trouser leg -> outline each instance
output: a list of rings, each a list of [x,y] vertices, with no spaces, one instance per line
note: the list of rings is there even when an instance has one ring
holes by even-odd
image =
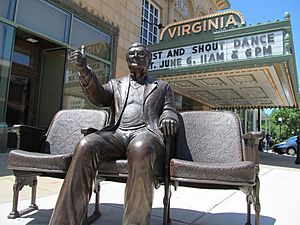
[[[149,132],[144,132],[138,135],[129,143],[127,151],[128,151],[128,177],[125,190],[123,219],[122,224],[125,225],[130,225],[134,224],[139,225],[150,225],[150,217],[153,199],[154,189],[154,183],[156,167],[162,166],[160,158],[161,153],[163,149],[163,145],[159,139],[153,134]]]
[[[78,225],[82,224],[92,191],[92,187],[96,172],[101,162],[108,159],[121,158],[125,158],[125,149],[122,143],[110,132],[103,132],[101,133],[89,135],[82,140],[76,147],[72,161],[62,187],[54,210],[49,224],[54,225]]]

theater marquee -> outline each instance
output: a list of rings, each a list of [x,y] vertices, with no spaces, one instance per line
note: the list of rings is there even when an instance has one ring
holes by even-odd
[[[191,45],[159,51],[153,52],[152,61],[150,66],[150,70],[158,70],[176,68],[193,66],[207,64],[249,59],[254,59],[264,57],[280,55],[284,55],[283,31],[277,31],[275,32],[271,32],[260,34],[233,38],[212,42]]]
[[[152,55],[152,62],[149,69],[149,75],[169,82],[175,93],[185,97],[182,104],[186,107],[192,105],[202,109],[230,109],[255,108],[298,107],[297,97],[298,93],[298,83],[295,56],[294,52],[290,14],[285,12],[283,21],[278,20],[259,23],[255,25],[247,25],[244,16],[240,12],[233,10],[217,13],[168,24],[160,33],[160,43],[149,45]],[[198,102],[193,104],[191,100]]]

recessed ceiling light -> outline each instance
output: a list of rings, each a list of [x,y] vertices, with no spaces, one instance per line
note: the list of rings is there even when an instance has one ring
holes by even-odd
[[[27,38],[26,41],[33,43],[37,43],[39,41],[33,38]]]

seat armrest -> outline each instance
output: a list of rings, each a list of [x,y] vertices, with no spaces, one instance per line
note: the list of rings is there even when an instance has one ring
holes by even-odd
[[[259,141],[262,137],[262,132],[249,132],[247,133],[242,135],[242,139],[244,140],[245,146],[243,154],[244,154],[244,160],[247,161],[252,161],[256,164],[260,163],[259,162],[259,151],[258,147]]]
[[[242,135],[242,138],[245,139],[258,139],[262,138],[262,132],[257,131],[253,132],[255,131],[251,132],[249,132],[245,134]]]
[[[14,126],[10,128],[9,127],[10,131],[21,132],[19,131],[24,132],[45,132],[45,129],[43,128],[27,125],[14,125]]]
[[[40,152],[41,143],[44,138],[43,137],[46,131],[44,128],[42,128],[26,125],[13,125],[15,126],[9,128],[9,132],[11,132],[16,133],[17,139],[17,149],[20,149],[29,151]]]
[[[83,128],[81,129],[81,133],[85,136],[87,136],[89,134],[94,133],[98,131],[98,129],[93,128],[89,127],[91,128]]]

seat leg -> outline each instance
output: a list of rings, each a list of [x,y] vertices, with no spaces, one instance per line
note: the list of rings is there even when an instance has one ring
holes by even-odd
[[[86,218],[83,224],[85,225],[89,225],[91,224],[98,219],[101,215],[100,206],[99,208],[100,200],[100,181],[102,180],[98,180],[96,177],[95,182],[94,188],[95,196],[95,208],[93,214],[90,216],[88,216],[88,208],[86,214]]]
[[[100,187],[100,182],[98,181],[95,185],[95,207],[94,214],[96,214],[100,216],[101,216],[100,208],[99,203],[100,205],[100,191],[101,185]]]
[[[33,176],[26,176],[22,177],[16,176],[15,178],[15,182],[13,188],[13,201],[12,210],[10,214],[8,216],[9,219],[14,219],[19,217],[23,215],[38,209],[37,205],[35,204],[36,200],[36,194],[37,180],[36,175],[31,175]],[[31,196],[31,205],[27,208],[19,212],[18,209],[18,203],[19,193],[25,185],[29,185],[32,189]]]
[[[256,179],[256,184],[253,191],[254,191],[253,195],[254,199],[254,203],[255,217],[255,225],[259,225],[260,223],[260,212],[261,208],[259,196],[260,188],[260,181],[258,175]]]
[[[19,192],[21,189],[19,186],[17,179],[17,176],[15,179],[15,182],[13,186],[13,201],[12,210],[10,214],[8,216],[9,219],[14,219],[20,216],[20,215],[17,209],[18,208],[18,204]]]
[[[251,193],[248,193],[246,197],[247,205],[247,220],[245,225],[251,225],[251,210],[252,198]]]
[[[37,178],[35,175],[32,179],[32,183],[28,185],[31,186],[32,190],[31,191],[31,204],[32,205],[28,206],[34,210],[37,210],[38,208],[38,206],[36,204],[36,196],[37,182]]]

